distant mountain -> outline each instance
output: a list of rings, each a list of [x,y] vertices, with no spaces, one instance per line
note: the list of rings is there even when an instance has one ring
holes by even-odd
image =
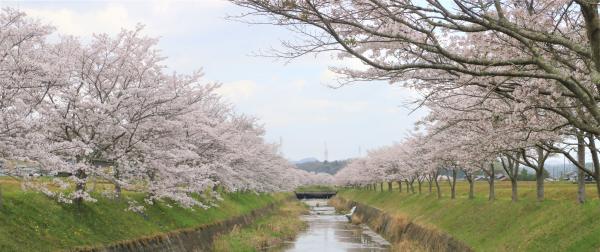
[[[292,161],[292,163],[297,164],[295,165],[300,164],[316,162],[319,162],[319,160],[315,158],[311,157],[307,158],[304,158],[300,160],[296,161]]]
[[[308,162],[299,162],[303,160],[295,162],[298,169],[304,170],[309,172],[334,174],[344,167],[345,167],[349,160],[329,161],[322,162],[313,158],[311,162],[309,159],[312,158],[303,159],[304,160],[309,160]]]

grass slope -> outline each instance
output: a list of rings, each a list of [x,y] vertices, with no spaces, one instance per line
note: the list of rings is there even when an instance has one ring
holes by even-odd
[[[293,239],[301,230],[306,228],[307,223],[300,219],[300,214],[305,214],[307,210],[307,206],[299,201],[288,201],[277,208],[277,210],[267,216],[261,218],[251,225],[245,228],[233,230],[231,233],[218,237],[215,241],[214,246],[214,251],[236,251],[240,252],[244,251],[265,251],[267,248],[280,246],[284,241]]]
[[[39,193],[22,191],[16,182],[3,180],[1,184],[4,195],[4,206],[0,211],[0,251],[49,251],[66,250],[79,246],[89,246],[112,243],[117,241],[155,235],[167,231],[198,226],[240,215],[285,198],[288,194],[276,194],[232,193],[223,195],[225,201],[219,202],[219,206],[206,210],[198,208],[192,209],[179,208],[176,204],[160,203],[146,207],[144,214],[127,211],[128,205],[125,200],[119,201],[101,198],[97,203],[86,203],[80,208],[74,205],[60,204]],[[132,193],[124,193],[126,197],[141,199],[143,195]]]
[[[377,207],[391,213],[405,216],[412,219],[418,223],[439,229],[466,243],[477,251],[597,251],[600,247],[600,201],[593,199],[583,205],[578,205],[575,201],[575,185],[561,182],[546,184],[546,202],[535,202],[535,182],[519,182],[520,201],[515,203],[510,201],[510,182],[499,182],[496,188],[497,199],[494,203],[487,200],[487,182],[476,183],[476,199],[472,200],[467,199],[468,185],[465,181],[457,184],[458,199],[453,200],[449,199],[449,188],[444,181],[442,190],[444,199],[438,200],[435,195],[435,186],[432,194],[428,195],[427,189],[424,185],[422,195],[395,191],[390,192],[347,190],[337,193],[342,197]],[[589,184],[588,197],[593,198],[596,192]]]

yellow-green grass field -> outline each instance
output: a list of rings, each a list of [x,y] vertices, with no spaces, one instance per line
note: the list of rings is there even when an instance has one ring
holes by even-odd
[[[122,200],[118,200],[98,197],[98,202],[92,203],[85,203],[81,206],[70,204],[61,204],[40,193],[22,190],[19,182],[8,178],[1,178],[0,183],[3,193],[4,205],[0,210],[0,251],[54,251],[67,250],[81,246],[93,246],[158,234],[183,228],[189,228],[211,223],[247,213],[255,209],[266,206],[271,203],[278,202],[290,196],[289,194],[223,193],[223,201],[218,202],[218,206],[206,210],[199,208],[188,209],[180,207],[175,203],[161,201],[153,205],[145,205],[146,209],[143,214],[127,211],[128,205],[126,198],[141,200],[144,195],[140,193],[130,192],[123,192]]]
[[[450,189],[446,181],[440,181],[443,199],[437,199],[434,185],[432,194],[429,194],[427,184],[422,185],[423,194],[406,193],[404,184],[402,193],[398,192],[397,184],[394,184],[394,191],[388,192],[386,183],[384,192],[348,189],[337,193],[341,197],[377,207],[387,212],[410,218],[420,224],[441,230],[466,243],[477,251],[600,251],[600,202],[596,196],[595,184],[587,185],[588,202],[582,205],[576,202],[576,185],[566,182],[546,182],[546,201],[536,202],[535,182],[519,182],[519,202],[510,202],[511,189],[508,181],[496,182],[496,201],[488,202],[488,184],[484,181],[475,183],[476,198],[472,200],[468,199],[468,182],[457,182],[457,199],[450,199]]]

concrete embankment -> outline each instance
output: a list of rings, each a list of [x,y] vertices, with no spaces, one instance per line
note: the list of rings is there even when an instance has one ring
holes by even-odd
[[[280,202],[276,202],[237,217],[197,227],[196,228],[182,229],[158,235],[146,237],[114,243],[109,245],[91,248],[79,248],[74,251],[100,252],[139,252],[166,251],[173,252],[206,251],[211,251],[213,247],[213,241],[217,235],[227,233],[233,229],[245,226],[266,215],[273,211]],[[287,200],[297,200],[294,198],[288,198]]]
[[[423,226],[414,222],[406,217],[389,214],[377,208],[349,200],[337,196],[330,200],[331,204],[340,210],[346,211],[354,206],[358,207],[352,217],[352,223],[363,223],[369,226],[373,230],[381,235],[387,240],[394,245],[395,249],[431,251],[471,251],[473,250],[462,242],[457,240],[451,236],[433,228]]]

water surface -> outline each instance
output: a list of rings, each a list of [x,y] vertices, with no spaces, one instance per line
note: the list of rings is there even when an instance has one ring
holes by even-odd
[[[371,230],[365,225],[356,225],[349,223],[347,218],[343,215],[336,213],[334,208],[328,205],[327,200],[321,199],[309,199],[303,201],[310,206],[310,214],[302,217],[307,221],[308,225],[307,230],[300,233],[295,241],[287,243],[282,248],[278,248],[277,251],[299,252],[319,251],[326,252],[350,251],[354,252],[373,251],[389,251],[390,245],[386,240]]]

